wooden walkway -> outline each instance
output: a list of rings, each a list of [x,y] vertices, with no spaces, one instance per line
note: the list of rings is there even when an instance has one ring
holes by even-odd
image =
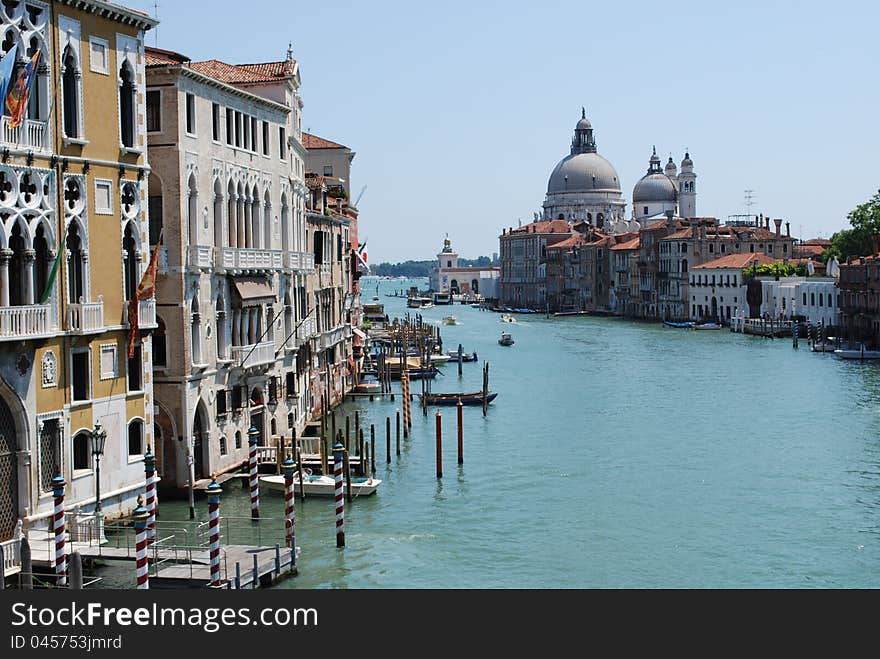
[[[296,562],[290,549],[277,547],[238,545],[221,547],[220,569],[221,581],[221,588],[234,589],[251,589],[270,586],[289,576],[295,576],[297,572]],[[189,588],[210,588],[210,562],[193,562],[187,564],[175,563],[161,563],[157,572],[150,575],[151,587]]]

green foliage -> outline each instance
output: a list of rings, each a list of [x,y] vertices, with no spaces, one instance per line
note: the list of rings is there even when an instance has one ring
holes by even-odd
[[[880,190],[873,197],[866,202],[857,206],[846,215],[852,228],[836,232],[832,237],[832,246],[823,252],[822,257],[825,261],[835,255],[841,262],[850,257],[856,257],[874,253],[873,238],[880,235]]]
[[[744,278],[756,276],[774,276],[783,277],[806,276],[806,268],[805,264],[795,264],[778,262],[778,263],[758,265],[743,269],[742,273]]]
[[[408,260],[403,262],[394,264],[384,262],[371,266],[371,273],[377,276],[389,276],[396,277],[400,276],[411,277],[426,277],[430,276],[431,270],[437,262],[434,260],[428,260],[418,261]],[[458,262],[460,267],[488,267],[492,265],[492,259],[487,256],[481,256],[475,259],[467,259],[459,258]]]

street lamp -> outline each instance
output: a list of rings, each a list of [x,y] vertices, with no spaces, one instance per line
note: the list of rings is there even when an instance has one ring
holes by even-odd
[[[94,428],[91,432],[92,453],[95,458],[95,481],[96,493],[95,518],[99,542],[104,542],[104,531],[103,516],[101,506],[100,483],[100,460],[104,452],[106,437],[106,432],[102,427],[100,422],[96,422]]]

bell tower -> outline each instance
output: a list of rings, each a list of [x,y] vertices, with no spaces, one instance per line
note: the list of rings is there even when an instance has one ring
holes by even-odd
[[[693,163],[687,151],[681,163],[680,173],[678,177],[679,197],[679,213],[682,218],[691,218],[697,216],[696,209],[696,180],[697,176],[694,172]]]

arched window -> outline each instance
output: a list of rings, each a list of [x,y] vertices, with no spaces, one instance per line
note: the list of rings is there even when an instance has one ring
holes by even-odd
[[[40,43],[36,36],[30,39],[29,45],[26,51],[26,56],[28,60],[39,50],[41,50],[41,55],[37,62],[37,68],[33,75],[33,79],[27,101],[27,118],[31,120],[44,120],[48,118],[45,113],[47,97],[44,89],[44,85],[47,79],[46,52],[40,49]],[[12,80],[17,79],[13,76]],[[14,76],[17,76],[17,70]]]
[[[242,435],[240,431],[236,431],[234,439],[235,443],[235,448],[237,449],[241,449],[242,447]]]
[[[129,148],[135,148],[136,126],[136,101],[135,97],[136,91],[135,76],[130,64],[126,59],[119,70],[119,99],[120,121],[120,137],[122,145]]]
[[[134,299],[137,286],[138,286],[138,254],[135,230],[132,222],[127,222],[125,228],[123,239],[123,247],[124,287],[125,299],[130,300]]]
[[[81,470],[87,470],[91,469],[91,458],[90,460],[91,448],[90,433],[84,430],[77,433],[74,437],[72,442],[73,456],[73,467],[74,471]]]
[[[42,298],[43,294],[46,289],[53,260],[46,235],[46,231],[45,227],[42,223],[38,226],[34,240],[35,260],[34,269],[35,291],[35,302],[39,302]]]
[[[62,102],[64,135],[69,138],[80,138],[80,102],[81,94],[80,85],[81,75],[74,49],[69,45],[65,48],[62,60]]]
[[[291,303],[290,294],[288,290],[285,294],[284,303],[284,331],[285,339],[289,338],[293,330],[293,309]],[[296,342],[290,339],[286,346],[294,346]]]
[[[227,217],[228,229],[227,244],[231,247],[238,247],[238,238],[236,192],[235,187],[230,179],[227,189]]]
[[[264,247],[261,230],[259,192],[256,187],[250,189],[248,197],[251,226],[251,233],[252,239],[251,246],[257,248]]]
[[[272,209],[270,195],[267,189],[264,194],[263,207],[264,242],[264,247],[267,249],[273,249],[274,247],[272,239],[274,233],[272,224],[273,220],[272,215]]]
[[[218,359],[228,359],[228,352],[229,346],[225,305],[222,293],[217,298],[215,307],[216,317],[215,326],[216,324],[216,347]]]
[[[471,284],[471,291],[474,295],[479,293],[479,283],[477,279],[472,279]]]
[[[245,189],[240,182],[237,189],[237,214],[238,236],[238,247],[252,247],[252,239],[250,233],[250,226],[245,212],[246,202]]]
[[[153,331],[152,346],[152,358],[154,368],[167,368],[167,349],[166,326],[162,318],[157,316],[157,328]]]
[[[282,243],[282,248],[285,252],[290,250],[290,232],[289,211],[286,194],[282,194],[281,199],[281,206],[280,227]]]
[[[199,245],[198,218],[198,194],[196,180],[194,174],[190,174],[188,181],[187,190],[188,194],[187,201],[187,217],[189,245]]]
[[[9,247],[12,251],[8,272],[9,288],[9,305],[14,306],[20,306],[33,304],[32,268],[33,258],[28,249],[24,230],[22,226],[22,221],[17,221],[13,227],[9,240]]]
[[[219,451],[221,456],[227,455],[227,442],[225,434],[222,431],[219,437]]]
[[[224,246],[223,235],[223,192],[221,184],[219,180],[215,180],[214,186],[213,203],[214,237],[214,246],[218,248]]]
[[[71,221],[67,231],[66,248],[68,255],[68,301],[72,304],[79,304],[85,296],[85,256],[78,222]]]
[[[191,307],[191,318],[190,318],[192,361],[193,365],[199,365],[202,363],[201,340],[200,313],[199,312],[198,296],[197,294],[193,296]]]
[[[144,455],[144,422],[140,419],[133,419],[128,425],[128,456]]]

